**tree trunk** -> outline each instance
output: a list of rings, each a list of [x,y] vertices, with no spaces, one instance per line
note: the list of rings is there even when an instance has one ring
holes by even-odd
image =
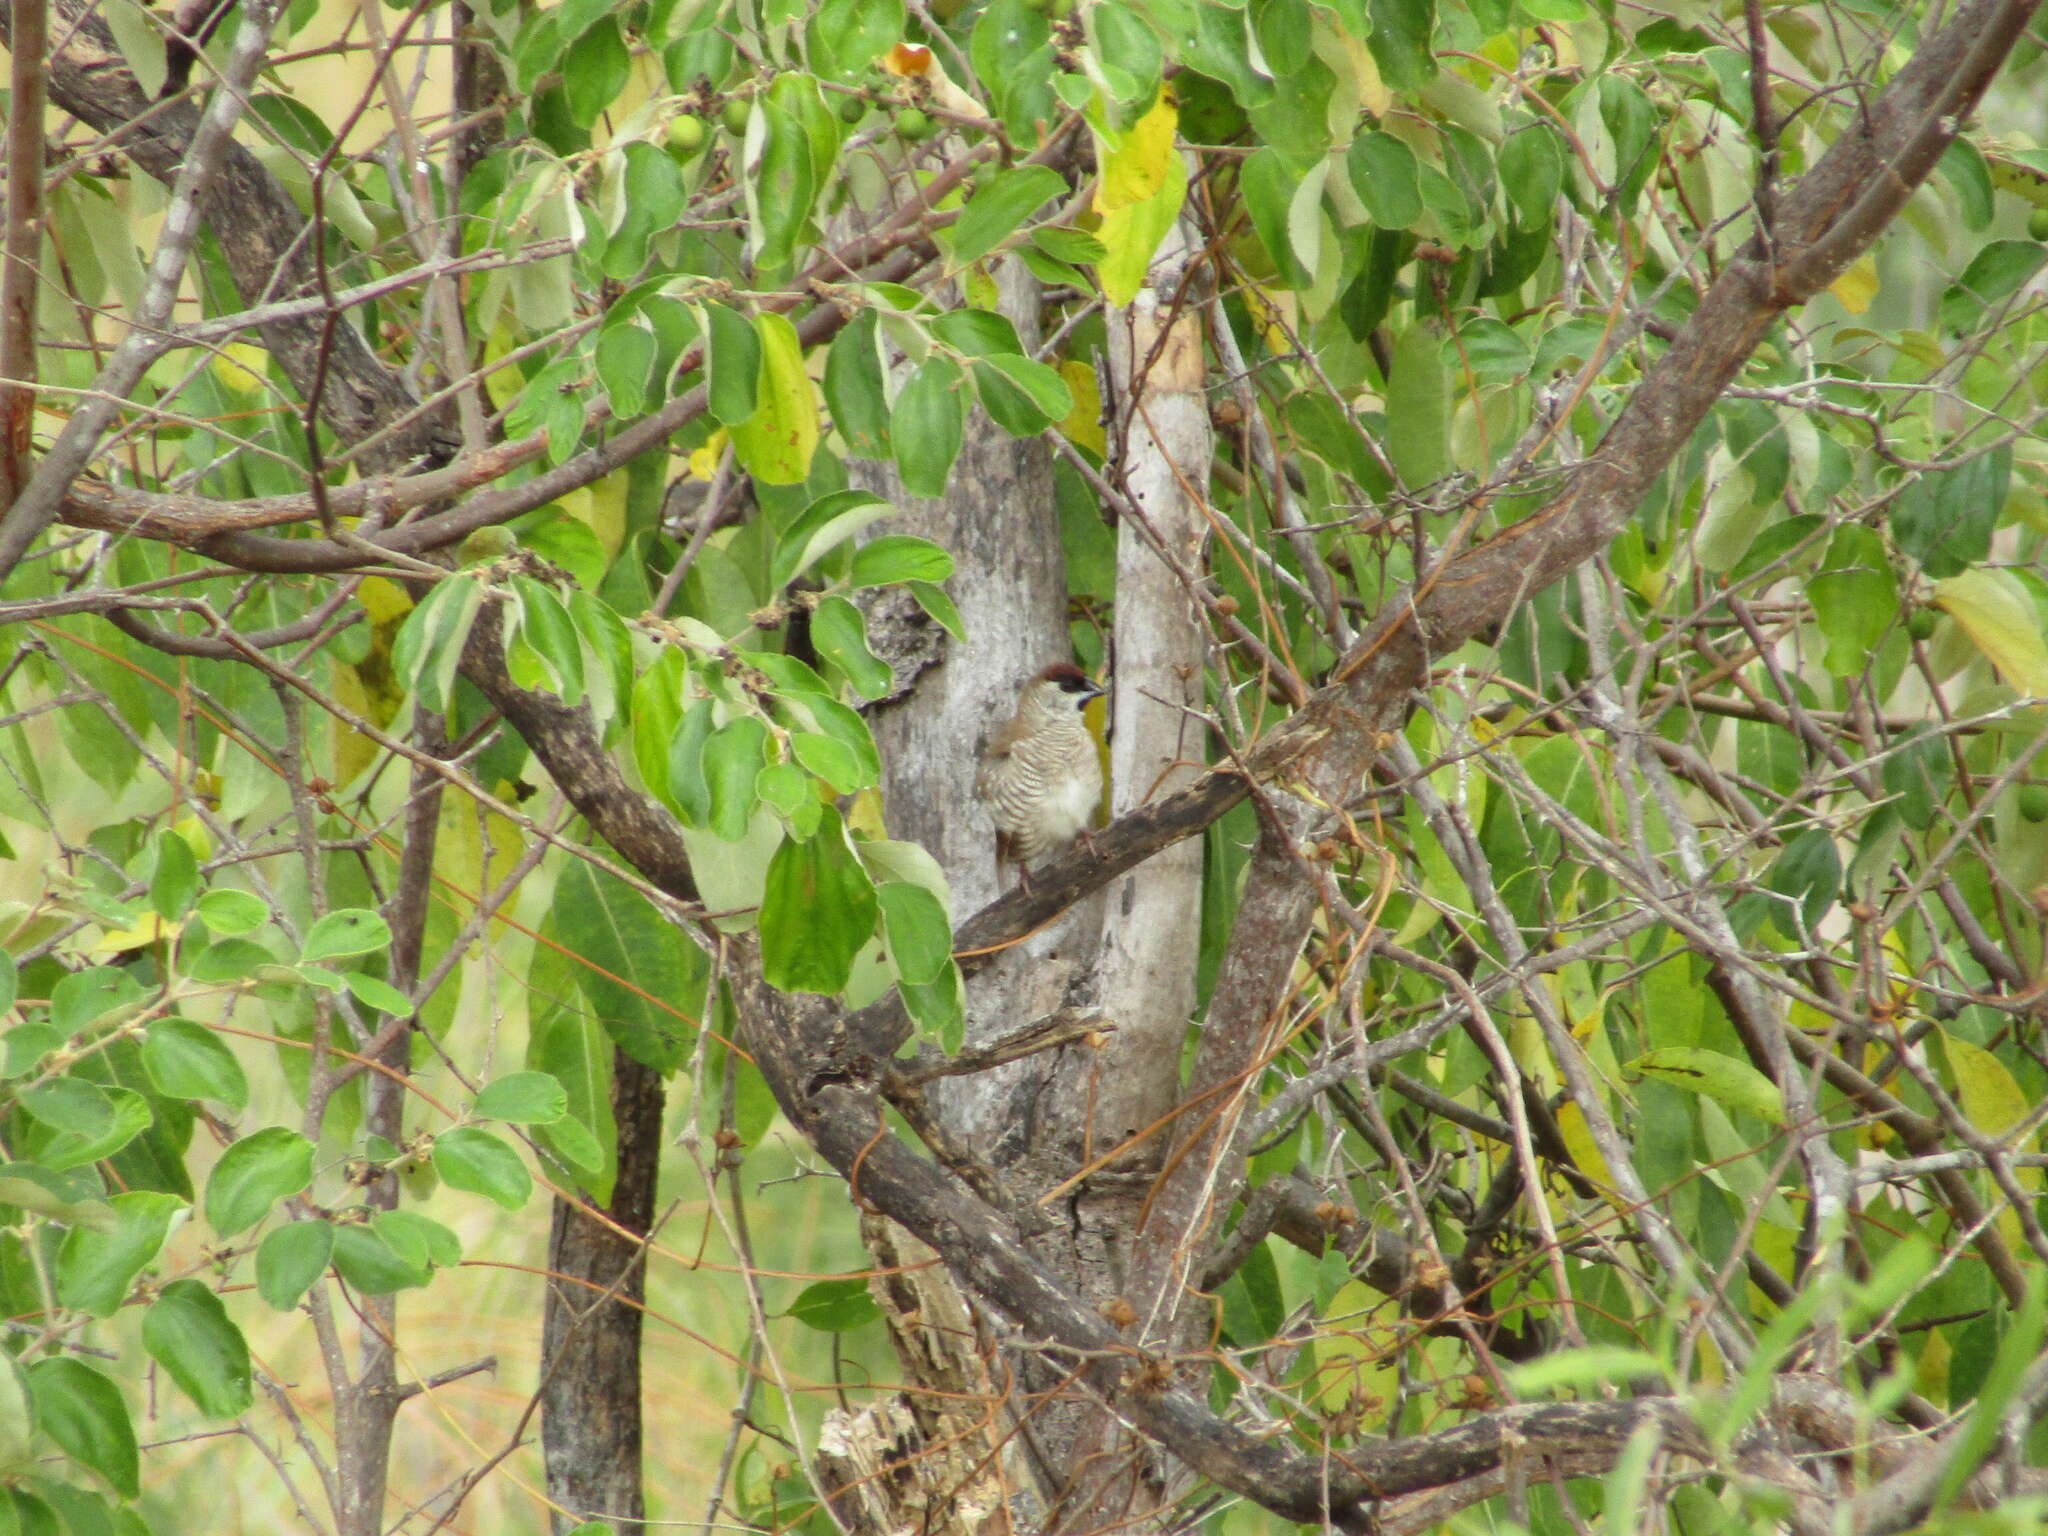
[[[555,1199],[548,1258],[551,1279],[544,1310],[540,1397],[548,1496],[553,1501],[552,1528],[559,1534],[586,1520],[605,1520],[618,1529],[634,1527],[646,1519],[642,1479],[641,1352],[645,1287],[645,1245],[588,1216],[595,1202]],[[617,1127],[617,1174],[610,1204],[601,1208],[617,1226],[644,1237],[652,1224],[665,1088],[658,1073],[616,1050],[613,1065],[612,1108]]]

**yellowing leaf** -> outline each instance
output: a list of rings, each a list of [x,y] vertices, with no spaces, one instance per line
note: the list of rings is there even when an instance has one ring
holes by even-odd
[[[1829,290],[1850,313],[1859,315],[1866,312],[1880,285],[1875,258],[1867,254],[1851,265],[1829,286]]]
[[[757,388],[757,411],[733,431],[733,443],[738,460],[758,479],[768,484],[795,485],[805,480],[820,436],[819,412],[811,381],[805,369],[801,343],[793,325],[784,315],[764,312],[755,318],[763,355]]]
[[[94,947],[96,953],[118,953],[144,948],[177,931],[177,926],[167,924],[158,912],[151,910],[142,913],[134,928],[107,932]]]
[[[2008,572],[1976,568],[1936,582],[1934,603],[1953,617],[2008,684],[2028,696],[2048,698],[2048,643],[2043,640],[2040,617],[2026,588]]]
[[[1942,1039],[1956,1082],[1960,1106],[1975,1128],[1989,1138],[2000,1138],[2024,1121],[2034,1106],[2008,1069],[1994,1054],[1945,1031]]]
[[[231,343],[212,358],[210,367],[215,377],[224,387],[241,394],[256,393],[265,387],[264,371],[267,354],[262,347],[249,343]]]
[[[1167,185],[1174,167],[1182,164],[1175,144],[1178,110],[1162,89],[1160,98],[1113,146],[1105,144],[1101,174],[1094,195],[1093,208],[1101,214],[1152,199]]]
[[[1061,432],[1071,441],[1103,458],[1107,451],[1106,437],[1101,420],[1101,400],[1095,371],[1084,363],[1067,359],[1059,364],[1058,370],[1068,386],[1073,403],[1067,415],[1058,425]]]
[[[715,476],[719,460],[729,440],[728,430],[722,427],[714,431],[704,444],[690,453],[686,461],[687,471],[691,477],[706,481],[712,480]]]
[[[1961,1108],[1974,1127],[1989,1138],[2002,1138],[2025,1119],[2034,1106],[2007,1067],[1991,1053],[1946,1031],[1941,1037],[1955,1081]],[[2003,1201],[1994,1224],[2008,1243],[2022,1244],[2025,1235],[2017,1214]],[[2038,1190],[2044,1186],[2044,1172],[2036,1167],[2014,1170],[2022,1188]],[[2038,1135],[2028,1135],[2009,1149],[2015,1152],[2034,1152]]]
[[[372,576],[364,579],[357,588],[357,598],[374,625],[382,626],[398,622],[415,606],[406,590],[396,582],[386,577]]]
[[[1624,1075],[1632,1080],[1648,1076],[1703,1096],[1730,1110],[1741,1110],[1778,1126],[1786,1123],[1781,1091],[1761,1072],[1747,1062],[1726,1053],[1698,1047],[1668,1047],[1646,1053],[1623,1066]]]

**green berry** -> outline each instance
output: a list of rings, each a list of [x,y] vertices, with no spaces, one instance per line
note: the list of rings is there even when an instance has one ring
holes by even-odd
[[[850,124],[859,122],[865,115],[868,109],[868,102],[861,96],[847,96],[842,101],[839,108],[839,114],[843,122]]]
[[[930,137],[936,130],[936,125],[928,114],[917,108],[906,108],[898,113],[894,125],[897,135],[909,142],[920,142]]]
[[[1907,631],[1914,641],[1924,642],[1930,639],[1934,632],[1938,616],[1937,611],[1930,607],[1922,607],[1912,610],[1907,619]]]
[[[721,120],[727,131],[737,136],[744,135],[752,114],[752,102],[745,98],[733,98],[726,101],[721,110]]]
[[[2029,823],[2040,823],[2048,820],[2048,784],[2035,783],[2022,786],[2019,790],[2017,803],[2020,816]]]
[[[2027,229],[2029,236],[2039,241],[2048,242],[2048,207],[2036,207],[2029,215]]]
[[[678,116],[670,122],[667,132],[667,143],[671,152],[679,158],[687,157],[702,147],[708,135],[703,119],[688,113]]]

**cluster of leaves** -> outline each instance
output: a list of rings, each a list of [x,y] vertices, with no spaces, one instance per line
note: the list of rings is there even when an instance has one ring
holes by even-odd
[[[1773,149],[1753,135],[1755,58],[1714,15],[1621,19],[1575,0],[1159,0],[965,6],[930,24],[895,1],[532,5],[476,11],[509,88],[501,139],[459,182],[437,161],[428,206],[302,97],[258,91],[246,129],[262,162],[312,209],[336,287],[406,271],[408,223],[448,227],[477,267],[462,326],[506,437],[535,445],[507,487],[552,469],[582,483],[508,524],[516,541],[411,592],[382,577],[337,588],[192,572],[145,538],[66,548],[15,574],[11,597],[165,584],[247,633],[337,611],[297,670],[339,723],[303,732],[267,677],[231,658],[172,658],[94,616],[54,616],[0,638],[11,717],[0,816],[70,854],[68,882],[18,891],[5,940],[24,960],[5,1060],[0,1301],[23,1328],[0,1382],[11,1498],[24,1524],[91,1523],[79,1485],[25,1468],[46,1440],[125,1500],[139,1488],[125,1380],[153,1359],[206,1416],[235,1417],[252,1402],[237,1283],[275,1310],[299,1308],[329,1274],[364,1296],[426,1286],[462,1258],[448,1224],[356,1198],[387,1172],[522,1211],[533,1194],[522,1135],[566,1185],[606,1197],[614,1174],[611,1049],[667,1075],[731,1015],[705,950],[627,878],[554,857],[533,947],[492,950],[527,982],[527,1059],[407,1139],[364,1132],[360,1073],[340,1069],[302,1123],[251,1093],[247,1064],[266,1040],[295,1090],[415,1014],[430,1048],[454,1049],[468,912],[435,908],[423,946],[439,988],[401,994],[383,971],[393,761],[356,730],[446,714],[500,830],[529,765],[460,671],[466,640],[491,625],[515,682],[590,710],[643,789],[682,822],[709,931],[757,929],[769,982],[862,1004],[893,986],[932,1040],[956,1046],[964,1007],[943,873],[922,849],[881,836],[878,756],[862,709],[897,687],[866,626],[871,595],[894,587],[957,636],[945,549],[871,528],[890,507],[853,481],[885,462],[916,497],[948,490],[975,408],[1014,437],[1058,432],[1071,589],[1091,617],[1116,599],[1100,496],[1114,490],[1094,363],[1167,231],[1190,219],[1213,255],[1212,379],[1251,408],[1221,449],[1209,589],[1258,647],[1216,646],[1209,681],[1233,749],[1251,746],[1272,657],[1313,686],[1343,637],[1453,538],[1514,524],[1552,496],[1740,247],[1759,180],[1806,168],[1858,109],[1779,75]],[[1821,1038],[1850,1012],[1898,1029],[1846,1050],[1888,1099],[1819,1098],[1842,1153],[1887,1156],[1905,1121],[2032,1151],[2048,1075],[2014,989],[2041,930],[2028,894],[2048,881],[2044,514],[2042,247],[2017,228],[2048,201],[2041,152],[1960,139],[1907,214],[1914,239],[1854,269],[1806,329],[1777,329],[1619,537],[1600,588],[1541,592],[1503,633],[1457,654],[1406,733],[1432,792],[1333,857],[1339,888],[1405,948],[1547,991],[1599,1075],[1601,1106],[1561,1101],[1557,1044],[1518,1016],[1504,1044],[1554,1122],[1542,1156],[1577,1177],[1534,1193],[1566,1252],[1552,1267],[1532,1239],[1488,1270],[1494,1310],[1572,1317],[1588,1340],[1683,1384],[1713,1378],[1670,1283],[1612,1234],[1632,1217],[1587,1115],[1634,1121],[1633,1170],[1708,1275],[1750,1261],[1792,1276],[1804,1197],[1777,1142],[1788,1108],[1709,980],[1737,961],[1785,985],[1794,1024]],[[1771,1336],[1736,1386],[1755,1390],[1823,1300],[1903,1349],[1916,1392],[1993,1424],[2042,1328],[1995,1285],[1995,1252],[2048,1259],[2010,1202],[1988,1226],[1916,1194],[1859,1211],[1847,1235],[1876,1279],[1781,1296],[1729,1286],[1732,1313]],[[1307,1444],[1468,1407],[1469,1339],[1417,1339],[1347,1256],[1261,1245],[1227,1285],[1217,1395],[1271,1390]],[[302,493],[315,464],[280,364],[244,348],[207,366],[171,353],[135,399],[151,451],[105,468],[123,482],[217,500]],[[95,307],[133,304],[144,280],[133,195],[90,164],[55,187],[44,381],[89,389]],[[1343,1045],[1342,997],[1396,1027],[1442,1010],[1441,977],[1376,956],[1327,914],[1269,1094]],[[1508,1158],[1381,1082],[1364,1088],[1416,1133],[1417,1227],[1456,1252]],[[1273,1128],[1254,1179],[1308,1166],[1344,1182],[1370,1221],[1399,1209],[1362,1106],[1333,1100]],[[1683,815],[1626,773],[1569,701],[1618,679],[1683,782]],[[1791,8],[1768,17],[1771,46],[1814,80],[1885,72],[1848,41],[1894,8],[1844,5],[1831,28]],[[1475,1029],[1395,1066],[1467,1110],[1501,1109],[1498,1058]],[[1227,944],[1252,820],[1244,811],[1209,836],[1203,976]],[[363,328],[436,365],[431,309],[407,290],[362,305]],[[1698,885],[1726,904],[1733,955],[1637,912]],[[163,83],[161,37],[125,2],[108,19],[144,89]],[[997,309],[1006,258],[1041,284],[1044,352]],[[794,1315],[835,1331],[871,1321],[851,1281],[809,1290]],[[141,1340],[104,1372],[65,1343],[130,1308]],[[221,249],[201,245],[197,286],[210,318],[239,311]],[[1515,1378],[1530,1396],[1614,1374],[1612,1354]],[[666,516],[676,471],[710,485],[701,535]],[[479,913],[493,860],[469,847],[444,862]],[[326,799],[310,813],[282,766],[310,750]],[[752,514],[714,529],[732,476],[751,482]],[[612,457],[619,432],[657,420],[663,447]],[[1518,946],[1569,947],[1589,949],[1533,977]],[[770,1110],[737,1061],[749,1144]],[[1705,1529],[1739,1501],[1689,1490]],[[210,1236],[201,1251],[174,1242],[195,1204]],[[52,743],[85,780],[37,767]],[[762,1510],[802,1501],[770,1477]]]

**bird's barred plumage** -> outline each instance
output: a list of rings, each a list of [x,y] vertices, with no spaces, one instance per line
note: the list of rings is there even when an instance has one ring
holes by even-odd
[[[1082,718],[1082,709],[1101,692],[1072,664],[1055,664],[1026,685],[1015,715],[988,740],[977,776],[977,792],[988,805],[998,831],[1000,857],[1028,865],[1072,842],[1092,821],[1104,787],[1097,747]]]

